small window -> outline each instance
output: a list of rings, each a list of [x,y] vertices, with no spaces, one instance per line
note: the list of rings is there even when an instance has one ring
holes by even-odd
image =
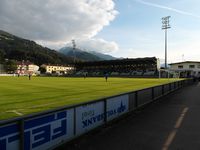
[[[195,68],[195,65],[189,65],[189,68]]]
[[[181,69],[183,68],[183,65],[179,65],[178,68]]]

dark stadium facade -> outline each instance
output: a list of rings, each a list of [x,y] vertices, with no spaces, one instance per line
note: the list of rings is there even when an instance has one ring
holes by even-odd
[[[159,64],[159,60],[155,57],[148,57],[146,58],[125,59],[108,60],[104,61],[82,62],[75,63],[76,74],[77,76],[82,75],[86,73],[90,76],[101,76],[107,73],[111,76],[157,76],[158,74],[158,68],[160,68]]]

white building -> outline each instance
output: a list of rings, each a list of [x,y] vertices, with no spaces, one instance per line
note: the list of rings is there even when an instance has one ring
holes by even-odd
[[[168,64],[170,65],[170,69],[168,70],[173,71],[179,73],[180,77],[191,77],[195,76],[196,77],[200,77],[200,62],[196,61],[187,61],[183,62],[180,62]]]
[[[53,73],[62,74],[66,74],[73,70],[75,68],[71,66],[67,66],[53,65],[42,65],[42,68],[43,66],[46,70],[46,73],[52,74]]]
[[[34,64],[30,62],[26,62],[22,61],[23,62],[17,62],[17,68],[16,73],[19,74],[24,75],[33,74],[31,75],[39,74],[39,70],[38,72],[39,66],[35,65]]]

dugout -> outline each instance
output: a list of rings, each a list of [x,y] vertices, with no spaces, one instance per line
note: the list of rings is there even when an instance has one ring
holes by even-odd
[[[104,61],[97,61],[83,62],[79,62],[75,64],[75,66],[76,70],[75,75],[81,75],[85,73],[86,72],[91,76],[100,76],[104,74],[105,73],[109,73],[109,75],[114,76],[156,76],[158,73],[158,69],[160,68],[159,61],[156,57],[147,57],[145,58],[125,59],[108,60]]]

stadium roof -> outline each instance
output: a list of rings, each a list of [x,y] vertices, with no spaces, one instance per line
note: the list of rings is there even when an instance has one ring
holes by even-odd
[[[129,58],[125,59],[119,59],[113,60],[97,61],[81,62],[76,63],[75,65],[86,65],[90,66],[91,64],[91,66],[96,65],[104,65],[119,64],[123,63],[124,64],[134,63],[136,64],[145,63],[149,64],[154,63],[152,64],[157,63],[157,58],[155,57],[145,57],[147,58],[142,58],[128,59]]]
[[[186,61],[182,62],[178,62],[169,64],[170,65],[180,64],[187,63],[200,63],[200,61]]]

